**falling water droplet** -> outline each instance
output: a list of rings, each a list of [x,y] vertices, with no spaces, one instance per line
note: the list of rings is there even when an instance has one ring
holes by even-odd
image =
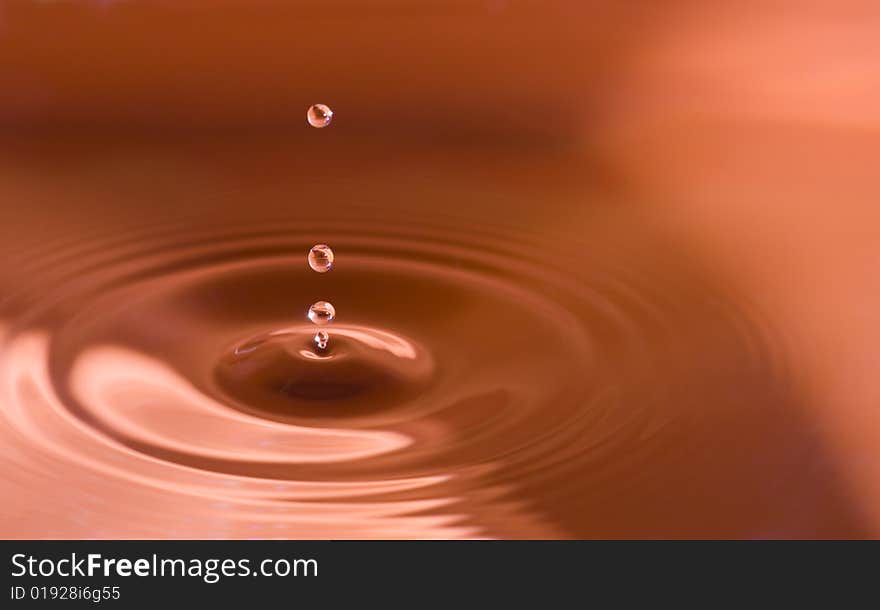
[[[324,273],[330,270],[334,261],[334,254],[331,248],[325,244],[317,244],[311,248],[308,257],[309,266],[315,271],[320,273]]]
[[[336,313],[334,306],[330,303],[325,301],[318,301],[309,308],[308,318],[315,324],[321,326],[332,322],[335,317]]]
[[[318,330],[314,336],[314,340],[316,347],[320,350],[326,350],[329,340],[329,333],[324,330]]]
[[[323,104],[315,104],[310,107],[307,113],[307,119],[310,125],[317,128],[322,128],[327,126],[331,123],[333,115],[333,111],[327,106]]]

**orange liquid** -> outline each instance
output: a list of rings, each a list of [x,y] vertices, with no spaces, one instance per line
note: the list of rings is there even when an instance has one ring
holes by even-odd
[[[758,4],[727,9],[683,1],[660,9],[616,3],[543,2],[331,3],[317,15],[287,2],[8,3],[0,14],[0,467],[0,535],[7,538],[306,538],[875,537],[880,526],[880,475],[876,469],[880,304],[876,162],[878,43],[870,24],[880,16],[873,3]],[[340,309],[326,351],[316,349],[307,306],[322,298]],[[336,256],[331,273],[315,274],[305,261],[310,246],[330,243]],[[317,99],[334,109],[332,126],[312,130],[302,114]]]

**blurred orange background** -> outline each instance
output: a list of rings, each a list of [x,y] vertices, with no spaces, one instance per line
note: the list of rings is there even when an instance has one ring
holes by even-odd
[[[598,220],[624,233],[633,218],[674,240],[713,269],[719,281],[749,295],[768,316],[786,350],[805,416],[815,423],[840,473],[847,497],[873,537],[880,534],[880,347],[880,178],[880,5],[869,1],[653,2],[459,0],[132,2],[9,1],[0,4],[0,256],[10,261],[49,242],[125,218],[193,223],[206,214],[228,220],[283,211],[295,197],[343,214],[350,200],[361,196],[402,220],[413,207],[440,211],[457,206],[460,191],[482,194],[468,205],[474,222],[492,223],[499,214],[508,220],[536,224],[562,241],[575,240]],[[303,130],[305,108],[314,102],[328,103],[336,113],[331,130]],[[0,289],[9,290],[21,281],[20,270],[9,262],[0,268]],[[508,192],[518,194],[500,209],[497,199]]]

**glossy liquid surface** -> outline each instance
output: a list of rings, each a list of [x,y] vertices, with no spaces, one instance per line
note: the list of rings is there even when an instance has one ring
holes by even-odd
[[[688,5],[665,9],[661,28],[647,8],[544,2],[537,8],[469,3],[347,5],[345,18],[302,18],[302,6],[182,3],[202,27],[195,37],[190,14],[153,2],[100,7],[15,4],[4,17],[0,138],[0,532],[5,538],[317,538],[868,537],[880,531],[877,443],[876,142],[864,107],[840,97],[816,99],[827,87],[801,81],[776,60],[781,24],[792,12]],[[840,47],[860,38],[854,21],[840,40],[822,35],[828,16],[802,14],[804,41],[789,41],[791,58],[850,57]],[[317,131],[301,120],[312,94],[345,109],[345,127]],[[332,244],[345,263],[315,274],[303,257],[316,243]],[[322,327],[304,317],[309,304],[322,298],[343,308],[332,325]],[[151,31],[163,30],[166,53],[155,54]],[[322,350],[315,342],[324,327],[333,335]]]

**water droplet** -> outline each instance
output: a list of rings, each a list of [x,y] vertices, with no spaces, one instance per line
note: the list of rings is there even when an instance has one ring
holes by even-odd
[[[330,303],[325,301],[318,301],[309,308],[308,318],[315,324],[321,326],[332,322],[335,317],[336,313],[334,306]]]
[[[317,244],[311,248],[308,257],[309,266],[316,272],[323,273],[330,270],[334,261],[334,254],[331,248],[325,244]]]
[[[324,330],[318,330],[314,337],[314,341],[316,346],[319,350],[326,350],[329,340],[329,333]]]
[[[327,106],[323,104],[315,104],[310,107],[307,113],[307,118],[310,125],[317,128],[322,128],[327,126],[331,123],[333,115],[333,111]]]

